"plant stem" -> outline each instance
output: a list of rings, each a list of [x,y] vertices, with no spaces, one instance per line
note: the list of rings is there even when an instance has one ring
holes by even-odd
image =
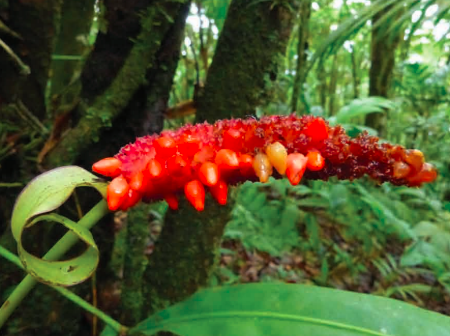
[[[0,329],[13,312],[30,291],[31,291],[37,282],[34,278],[29,275],[27,275],[20,283],[0,308]],[[63,256],[78,240],[77,236],[71,232],[68,232],[46,253],[43,259],[48,260],[57,260]],[[89,211],[77,224],[89,229],[93,226],[105,215],[110,212],[106,203],[103,199]],[[0,254],[4,256],[1,252]]]
[[[87,311],[98,317],[115,330],[119,332],[125,328],[118,322],[110,317],[100,310],[90,304],[81,298],[77,295],[65,288],[56,286],[50,286],[62,295]],[[1,246],[0,247],[0,254],[5,258],[23,270],[24,268],[19,258],[11,252]]]

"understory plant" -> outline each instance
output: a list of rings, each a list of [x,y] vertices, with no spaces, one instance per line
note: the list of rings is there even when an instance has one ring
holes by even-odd
[[[291,185],[298,185],[304,175],[312,179],[328,179],[331,175],[343,179],[352,179],[366,174],[380,182],[387,181],[399,185],[418,186],[436,179],[436,170],[425,161],[421,152],[387,144],[379,144],[377,138],[364,134],[354,139],[347,136],[339,126],[331,127],[322,119],[309,116],[300,118],[292,115],[285,117],[274,116],[260,119],[224,120],[211,125],[205,124],[184,127],[176,131],[166,131],[160,135],[138,139],[135,144],[124,147],[116,157],[103,159],[93,165],[94,171],[113,178],[112,182],[107,182],[76,166],[61,167],[47,172],[32,180],[17,199],[11,222],[12,233],[17,243],[18,256],[0,246],[0,255],[26,271],[27,275],[13,291],[0,309],[0,328],[38,282],[44,283],[104,322],[105,327],[101,335],[152,335],[160,331],[169,331],[183,336],[196,335],[291,335],[294,329],[298,333],[318,336],[333,335],[450,335],[450,321],[448,317],[388,298],[296,284],[270,283],[224,286],[200,290],[188,299],[149,316],[135,325],[125,326],[66,288],[81,283],[92,276],[98,265],[100,252],[89,229],[108,213],[119,209],[126,210],[141,200],[148,202],[164,198],[173,212],[178,210],[180,193],[184,192],[189,203],[198,211],[205,211],[205,194],[208,190],[220,205],[227,204],[228,186],[247,180],[268,182],[270,177],[281,178],[286,175]],[[23,239],[26,229],[43,221],[55,222],[63,225],[68,231],[41,259],[24,248]],[[103,198],[76,223],[55,212],[70,196],[75,188],[84,186],[95,188]],[[79,256],[65,260],[60,260],[79,240],[87,246]],[[288,218],[299,215],[297,208],[286,204],[278,225],[289,222]],[[397,267],[392,260],[387,268],[382,261],[375,261],[376,268],[390,274]],[[393,292],[408,293],[409,288],[394,288],[384,295],[390,297]],[[241,218],[246,216],[245,209],[236,208],[234,216]],[[264,245],[269,249],[281,249],[274,240]],[[302,206],[320,206],[317,198]],[[376,205],[376,200],[365,194],[366,200]],[[258,193],[252,196],[257,205]],[[287,233],[294,229],[285,228]]]

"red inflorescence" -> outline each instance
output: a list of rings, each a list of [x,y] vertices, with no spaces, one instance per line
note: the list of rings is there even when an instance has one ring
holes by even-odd
[[[266,182],[270,176],[281,177],[285,175],[293,185],[297,185],[303,177],[326,180],[332,176],[351,180],[367,175],[381,183],[388,181],[396,185],[418,186],[435,180],[437,173],[434,167],[425,161],[422,152],[384,143],[380,144],[377,138],[364,133],[353,139],[349,137],[341,126],[331,127],[323,119],[311,116],[299,117],[293,115],[264,117],[260,119],[235,119],[218,121],[213,126],[207,123],[185,126],[173,131],[164,131],[159,135],[145,136],[126,146],[113,158],[106,158],[94,164],[92,170],[113,179],[108,187],[107,202],[111,210],[125,210],[137,204],[141,199],[147,202],[164,199],[171,209],[178,209],[178,194],[184,192],[190,203],[200,212],[205,208],[205,191],[209,191],[219,204],[226,204],[228,185],[248,180]]]

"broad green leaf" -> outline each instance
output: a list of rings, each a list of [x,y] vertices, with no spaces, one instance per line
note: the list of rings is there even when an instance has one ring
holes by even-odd
[[[66,166],[49,171],[32,180],[24,189],[17,199],[13,212],[11,224],[13,236],[18,245],[18,254],[27,272],[38,280],[47,284],[69,286],[79,283],[87,279],[94,271],[97,266],[99,258],[99,251],[89,230],[62,216],[48,213],[56,209],[68,199],[76,187],[83,186],[91,186],[95,188],[105,197],[106,184],[95,176],[80,167],[72,166]],[[63,225],[87,245],[87,249],[78,257],[65,261],[52,261],[39,258],[26,251],[22,244],[22,236],[25,229],[43,220],[57,222]]]
[[[352,118],[363,116],[370,113],[384,113],[389,110],[393,110],[395,108],[395,104],[391,101],[385,98],[381,97],[369,97],[361,99],[356,99],[352,101],[347,105],[340,109],[338,113],[330,119],[330,122],[335,123],[341,124],[350,122]]]
[[[131,334],[151,335],[163,330],[172,332],[182,336],[209,336],[213,335],[230,336],[240,335],[253,336],[290,336],[294,335],[327,336],[450,336],[450,318],[436,313],[424,310],[397,300],[374,296],[325,288],[293,284],[248,284],[210,289],[199,292],[188,300],[164,310],[145,320],[131,330]]]

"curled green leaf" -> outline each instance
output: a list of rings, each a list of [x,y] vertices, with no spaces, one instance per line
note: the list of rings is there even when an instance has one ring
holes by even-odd
[[[49,171],[32,180],[25,188],[19,196],[14,207],[11,225],[13,235],[17,243],[19,256],[27,272],[39,281],[52,285],[71,286],[86,280],[96,269],[99,259],[99,251],[89,230],[62,216],[48,213],[58,208],[68,199],[76,187],[85,186],[95,187],[105,198],[106,190],[106,183],[80,167],[72,166],[66,166]],[[78,257],[64,261],[54,261],[36,257],[25,250],[22,243],[22,236],[25,229],[43,220],[56,222],[62,224],[87,245],[87,249]]]

